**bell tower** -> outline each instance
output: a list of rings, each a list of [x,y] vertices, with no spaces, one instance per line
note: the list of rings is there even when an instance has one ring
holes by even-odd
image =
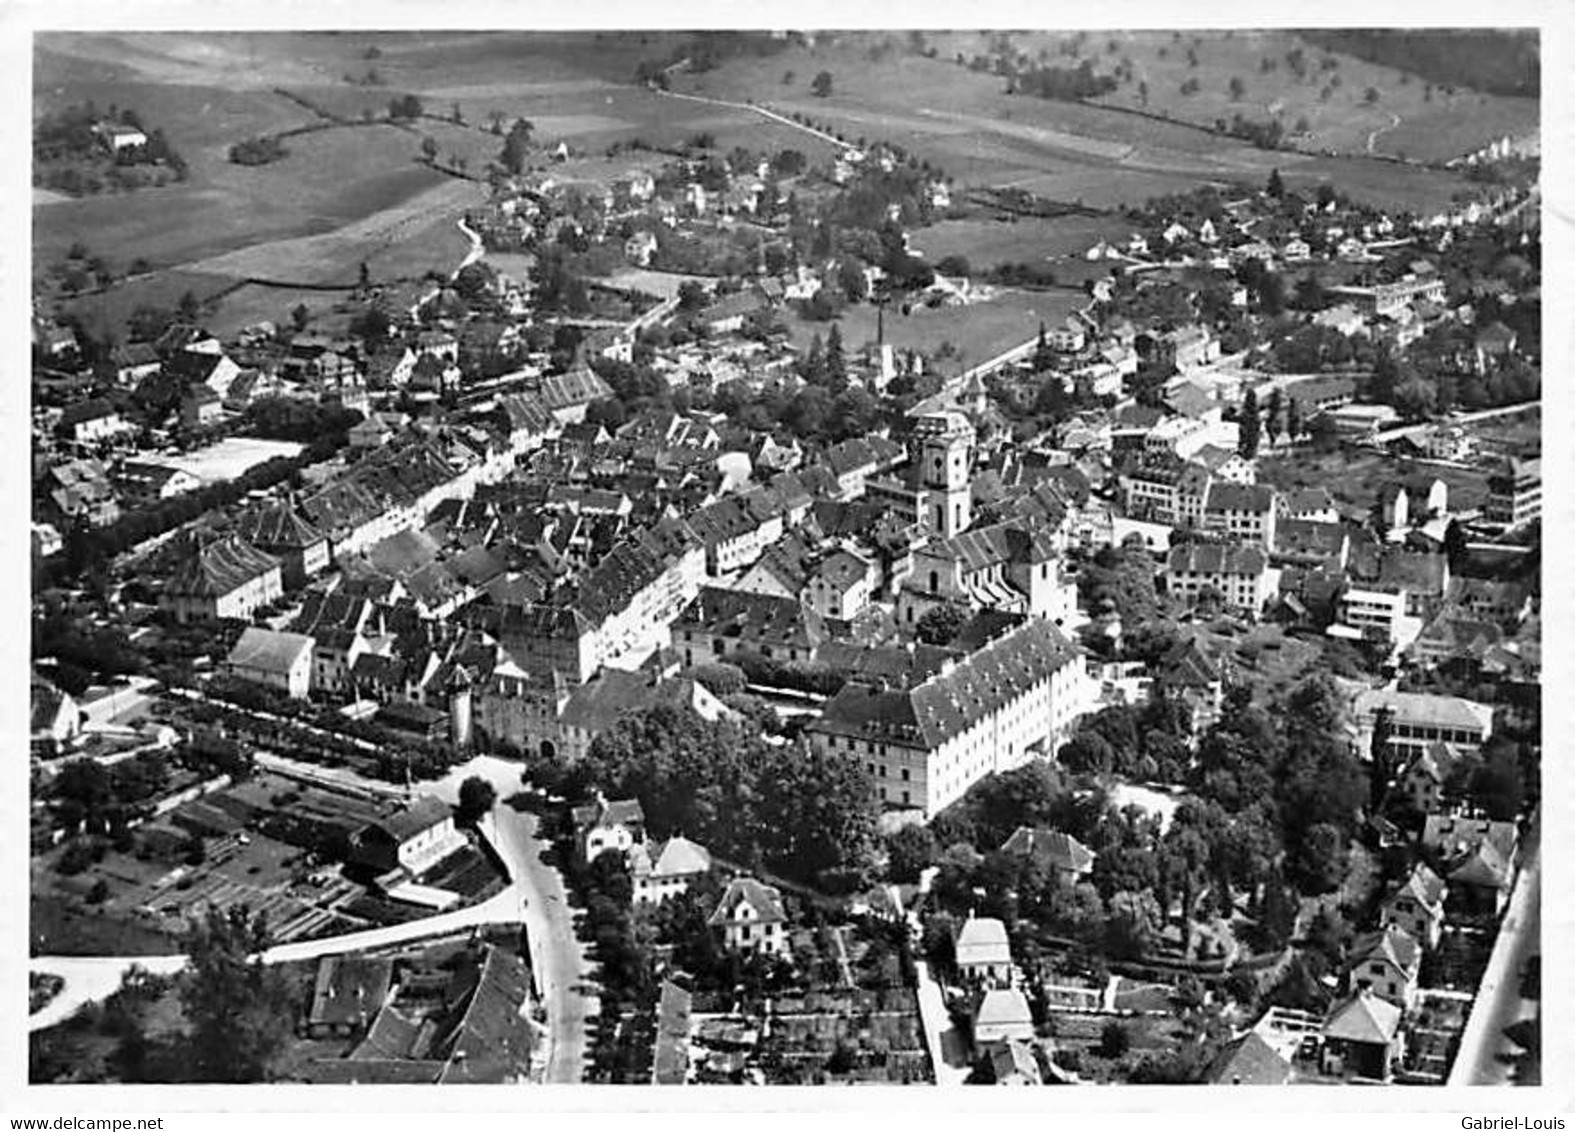
[[[951,411],[925,415],[917,423],[921,522],[944,538],[949,538],[966,529],[971,524],[971,499],[970,476],[975,438],[974,428],[962,413]]]

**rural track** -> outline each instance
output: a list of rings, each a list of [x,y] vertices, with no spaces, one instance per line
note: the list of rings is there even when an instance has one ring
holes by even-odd
[[[777,112],[756,104],[744,103],[664,90],[658,87],[651,87],[661,96],[752,112],[763,116],[779,124],[787,126],[813,136],[844,149],[853,149],[848,144],[825,132],[795,121]]]
[[[1390,112],[1391,121],[1389,125],[1378,127],[1369,133],[1366,143],[1366,153],[1377,156],[1375,149],[1376,141],[1381,134],[1392,131],[1400,126],[1403,120],[1400,115]]]

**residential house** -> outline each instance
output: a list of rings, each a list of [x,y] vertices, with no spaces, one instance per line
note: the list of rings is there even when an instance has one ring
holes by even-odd
[[[208,427],[223,419],[223,405],[221,395],[207,385],[197,384],[190,386],[180,401],[179,416],[182,426],[193,430]]]
[[[115,380],[118,385],[133,387],[143,379],[159,372],[162,366],[162,361],[151,343],[137,342],[116,346],[111,357],[111,362],[115,369]]]
[[[352,834],[350,840],[351,860],[379,876],[400,868],[411,877],[417,877],[446,857],[467,846],[468,842],[455,826],[452,807],[440,799],[430,795],[423,795],[391,815],[369,823]]]
[[[1444,921],[1448,884],[1424,863],[1417,863],[1401,886],[1384,898],[1379,910],[1379,925],[1384,928],[1395,926],[1402,929],[1427,951],[1439,946]]]
[[[1017,767],[1034,758],[1051,758],[1069,736],[1076,719],[1094,706],[1094,690],[1075,647],[1051,621],[1033,618],[912,686],[900,690],[851,681],[825,704],[821,716],[807,727],[808,740],[823,750],[844,750],[863,760],[883,802],[889,806],[917,809],[932,817],[988,774]]]
[[[598,792],[594,802],[573,808],[572,817],[577,837],[577,848],[586,863],[593,861],[604,852],[611,850],[627,856],[635,846],[645,843],[645,819],[639,799],[608,800]]]
[[[1229,543],[1208,543],[1192,542],[1171,547],[1166,560],[1165,577],[1166,590],[1193,604],[1207,591],[1214,591],[1225,606],[1255,617],[1263,611],[1270,593],[1270,579],[1267,554],[1261,547]]]
[[[1005,924],[997,918],[970,916],[958,932],[954,945],[955,963],[959,978],[964,984],[989,987],[1009,987],[1013,981],[1013,962]]]
[[[875,572],[873,565],[849,551],[838,549],[811,569],[804,593],[804,603],[823,617],[841,620],[852,620],[872,601]]]
[[[1401,1007],[1365,989],[1342,1000],[1331,1009],[1322,1028],[1322,1068],[1325,1073],[1356,1076],[1376,1081],[1391,1080],[1393,1067],[1404,1058],[1405,1034],[1400,1025],[1403,1013]]]
[[[229,672],[239,679],[284,691],[288,695],[295,698],[305,698],[309,690],[312,671],[313,638],[302,634],[272,630],[254,625],[246,628],[228,656],[226,666]]]
[[[1001,847],[1003,853],[1032,859],[1069,884],[1075,883],[1091,873],[1096,855],[1071,835],[1051,829],[1019,826]]]
[[[1293,489],[1282,497],[1282,512],[1284,519],[1305,522],[1335,524],[1341,521],[1333,497],[1326,488],[1319,486]]]
[[[70,442],[82,445],[96,444],[111,440],[133,430],[135,426],[126,420],[112,403],[106,400],[89,400],[68,405],[63,412],[56,427],[58,435]]]
[[[1254,1030],[1222,1046],[1204,1072],[1204,1081],[1214,1085],[1259,1085],[1280,1086],[1288,1083],[1292,1072],[1291,1063]]]
[[[790,949],[787,934],[787,917],[780,893],[777,889],[745,875],[730,881],[708,922],[711,927],[721,931],[724,946],[733,951],[754,951],[775,957],[790,958]]]
[[[1258,544],[1266,549],[1273,546],[1278,509],[1277,494],[1273,488],[1265,485],[1247,485],[1225,482],[1215,482],[1210,485],[1203,509],[1203,528],[1238,539]]]
[[[57,519],[69,523],[82,523],[94,527],[109,525],[119,518],[121,511],[116,492],[102,463],[95,459],[76,459],[50,466],[43,477],[47,490],[47,504]]]
[[[232,384],[241,373],[241,367],[221,351],[198,350],[187,347],[173,354],[165,363],[165,372],[185,384],[207,386],[221,401],[227,395]]]
[[[728,659],[741,653],[778,661],[811,661],[826,636],[822,615],[795,599],[707,586],[688,604],[673,627],[673,645],[683,656],[685,665]]]
[[[127,460],[118,465],[114,472],[115,483],[124,496],[142,503],[149,503],[169,499],[198,489],[202,484],[196,477],[179,468],[151,462]]]
[[[1346,974],[1347,992],[1353,994],[1368,990],[1405,1010],[1411,1010],[1416,1004],[1418,991],[1422,950],[1417,940],[1402,927],[1392,924],[1379,930],[1357,938],[1348,951]]]
[[[1499,915],[1507,903],[1514,880],[1519,843],[1518,829],[1514,822],[1431,813],[1424,822],[1421,846],[1438,864],[1440,873],[1447,882],[1446,908],[1451,917],[1478,918]]]
[[[612,730],[621,718],[644,711],[659,704],[666,704],[681,710],[692,710],[706,720],[715,721],[733,713],[703,685],[688,678],[660,679],[647,672],[630,672],[608,668],[570,693],[557,716],[558,756],[571,762],[584,757],[597,737]]]
[[[258,504],[241,513],[237,522],[236,533],[244,541],[280,561],[284,586],[290,589],[301,588],[310,579],[327,568],[330,556],[328,540],[287,501]]]
[[[315,1040],[358,1038],[366,1033],[393,989],[393,959],[330,955],[319,959],[312,997],[306,1020],[306,1035]]]
[[[234,536],[206,543],[190,537],[181,549],[180,561],[166,582],[159,600],[160,607],[172,611],[180,622],[219,619],[249,619],[257,609],[278,599],[284,593],[279,561]]]
[[[640,230],[631,235],[624,243],[624,255],[632,262],[642,267],[648,266],[658,247],[658,239],[652,231]]]
[[[701,845],[681,836],[675,836],[664,842],[637,843],[630,851],[630,867],[633,883],[633,902],[637,905],[658,903],[687,891],[692,881],[712,870],[711,854]]]
[[[976,1046],[989,1046],[996,1043],[1032,1041],[1036,1035],[1031,1012],[1026,996],[1022,991],[1014,988],[993,987],[983,994],[974,1016],[974,1039]]]
[[[1425,815],[1437,812],[1444,807],[1444,792],[1451,773],[1459,762],[1460,754],[1452,745],[1442,742],[1434,742],[1415,754],[1401,772],[1395,785],[1400,797],[1404,799],[1414,812]]]

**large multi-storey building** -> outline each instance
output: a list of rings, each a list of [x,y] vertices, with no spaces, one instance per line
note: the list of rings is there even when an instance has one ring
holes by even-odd
[[[1068,737],[1075,719],[1094,706],[1094,690],[1075,646],[1049,620],[1033,619],[917,684],[902,690],[851,682],[826,704],[822,716],[806,730],[817,749],[846,751],[866,764],[883,803],[891,807],[920,810],[929,818],[960,797],[975,782],[989,774],[1014,768],[1034,758],[1051,758]]]
[[[1507,460],[1502,468],[1488,479],[1488,496],[1484,509],[1484,518],[1489,522],[1499,524],[1512,529],[1520,527],[1540,518],[1542,497],[1542,481],[1539,458],[1526,460],[1512,459]]]

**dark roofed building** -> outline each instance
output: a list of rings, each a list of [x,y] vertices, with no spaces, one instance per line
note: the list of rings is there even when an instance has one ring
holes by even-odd
[[[393,960],[350,956],[328,956],[319,960],[312,1000],[307,1019],[308,1036],[315,1038],[355,1036],[365,1032],[379,1013],[390,989],[393,969]]]
[[[239,537],[280,561],[283,581],[288,588],[298,588],[327,567],[329,559],[328,539],[286,500],[249,507],[239,518],[237,528]]]
[[[1250,1031],[1246,1035],[1231,1042],[1222,1048],[1206,1069],[1204,1076],[1207,1083],[1219,1085],[1285,1085],[1291,1076],[1291,1065],[1256,1032]]]
[[[899,690],[864,684],[847,684],[824,705],[822,715],[806,729],[811,741],[824,750],[844,750],[864,762],[885,804],[936,813],[962,795],[972,783],[992,772],[1009,769],[1035,757],[1050,758],[1066,739],[1076,718],[1092,706],[1092,691],[1075,647],[1053,623],[1034,618],[910,688]]]
[[[160,607],[173,611],[179,621],[226,619],[249,619],[257,609],[278,599],[283,592],[280,562],[237,536],[207,542],[193,535],[186,539],[181,549],[178,564],[168,580],[160,597]]]
[[[1012,855],[1032,858],[1072,883],[1091,872],[1096,855],[1070,834],[1049,829],[1022,826],[1017,828],[1002,846],[1002,851]]]

